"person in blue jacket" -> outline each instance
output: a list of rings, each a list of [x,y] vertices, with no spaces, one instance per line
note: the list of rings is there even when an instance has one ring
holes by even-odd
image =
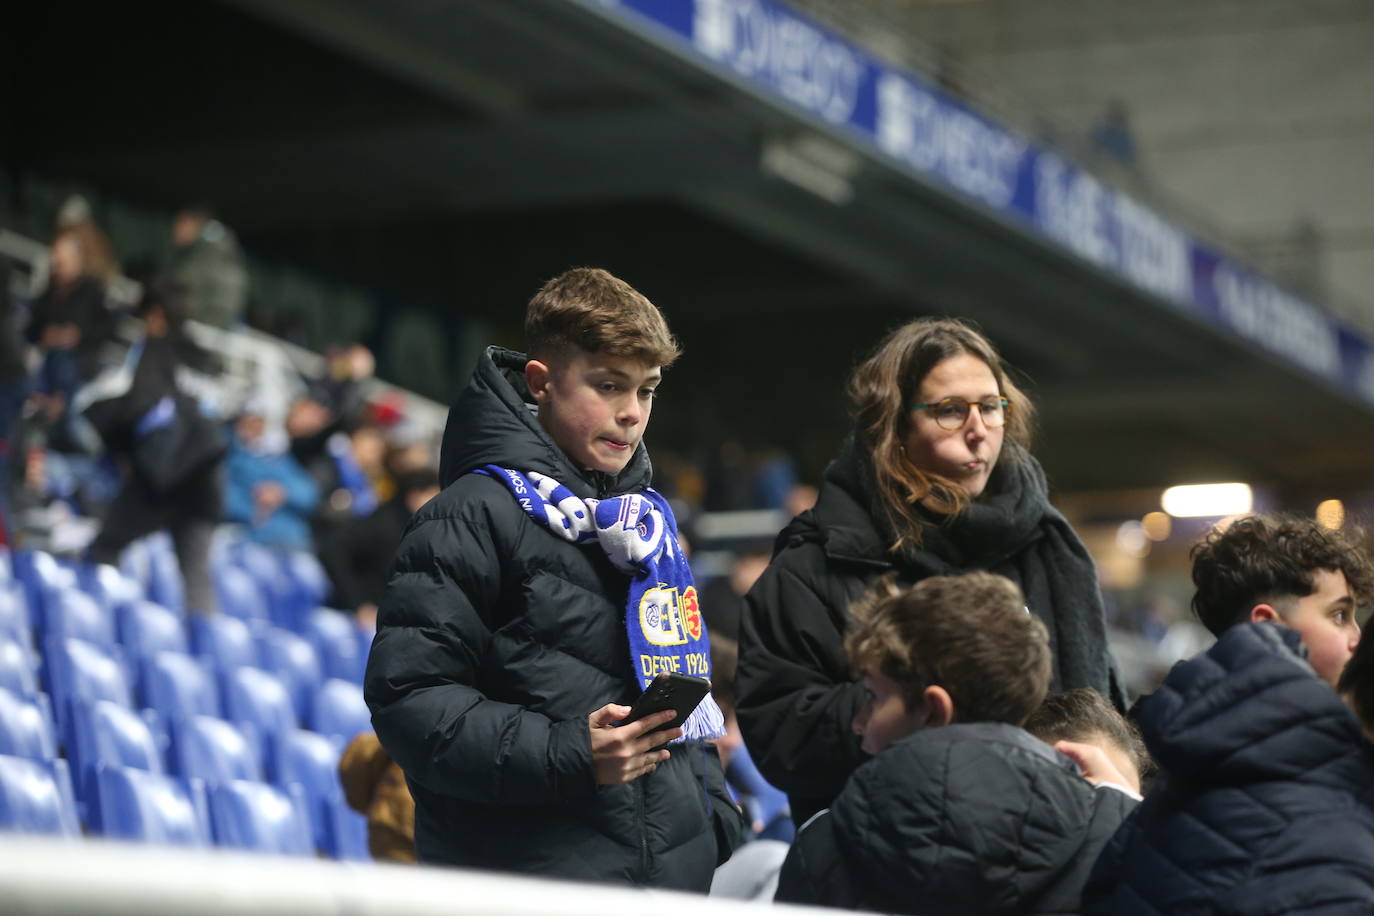
[[[234,434],[226,464],[225,519],[244,526],[249,540],[271,548],[309,550],[312,544],[309,520],[319,501],[318,489],[313,479],[289,452],[284,434],[269,430],[261,403],[250,397],[235,423]]]

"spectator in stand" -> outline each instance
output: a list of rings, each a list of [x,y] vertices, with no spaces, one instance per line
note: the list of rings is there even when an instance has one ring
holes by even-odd
[[[285,550],[309,550],[312,546],[310,518],[319,501],[318,488],[310,476],[290,454],[285,433],[279,429],[268,429],[264,410],[258,398],[249,398],[234,425],[234,433],[226,466],[227,474],[225,520],[243,525],[250,540],[268,547]]]
[[[11,287],[12,265],[7,258],[0,256],[0,542],[9,544],[8,534],[12,527],[10,504],[10,478],[14,471],[12,464],[16,459],[18,426],[23,402],[27,393],[26,372],[24,361],[24,344],[16,318]]]
[[[431,467],[401,475],[397,482],[397,494],[366,517],[343,522],[320,544],[319,555],[335,587],[329,606],[354,611],[361,625],[375,627],[376,611],[386,587],[387,575],[397,546],[412,516],[439,492],[437,469]]]
[[[1045,699],[1052,669],[1047,628],[1027,611],[1021,591],[1005,577],[985,572],[930,578],[904,590],[889,579],[851,609],[846,648],[855,670],[863,676],[866,699],[851,725],[873,758],[855,773],[831,808],[804,824],[783,867],[777,901],[911,914],[1076,914],[1093,860],[1137,802],[1129,792],[1115,788],[1129,781],[1101,753],[1084,759],[1104,769],[1084,769],[1020,727]]]
[[[113,317],[107,306],[105,288],[100,279],[90,273],[87,254],[89,232],[75,226],[59,230],[51,246],[49,283],[34,303],[26,334],[28,341],[43,351],[43,362],[35,396],[54,430],[49,444],[60,451],[93,451],[97,444],[88,440],[76,414],[69,409],[73,397],[82,384],[96,375],[100,368],[99,351],[112,334]]]
[[[1149,777],[1152,769],[1147,750],[1136,728],[1095,691],[1088,687],[1050,695],[1023,725],[1031,734],[1082,764],[1084,771],[1102,772],[1110,768],[1121,774],[1124,782],[1114,787],[1139,797],[1143,780]],[[1096,757],[1100,754],[1108,759],[1104,762]]]
[[[109,371],[83,390],[77,404],[124,467],[120,487],[88,552],[94,562],[117,564],[122,549],[136,539],[163,528],[171,532],[183,578],[188,610],[211,613],[217,608],[209,572],[209,545],[221,513],[223,481],[222,460],[227,446],[221,428],[201,413],[195,382],[210,388],[221,370],[217,360],[195,344],[185,333],[186,308],[184,292],[175,288],[152,288],[138,309],[145,324],[145,336],[132,347],[127,365]]]
[[[1297,630],[1307,648],[1311,665],[1322,679],[1334,687],[1361,638],[1356,609],[1374,599],[1374,568],[1364,550],[1351,538],[1309,519],[1254,515],[1212,530],[1192,551],[1192,575],[1196,590],[1192,603],[1198,617],[1217,637],[1241,622],[1271,622]]]
[[[1027,449],[1034,411],[1030,400],[1016,388],[993,345],[969,325],[957,320],[920,318],[892,332],[854,374],[850,386],[857,427],[827,471],[816,508],[796,518],[780,535],[776,557],[745,599],[738,683],[740,723],[757,765],[770,782],[787,791],[798,823],[828,805],[867,756],[849,725],[865,700],[863,686],[853,680],[843,649],[848,607],[885,573],[896,572],[906,582],[982,568],[1005,575],[1022,587],[1030,612],[1048,626],[1053,660],[1051,686],[1056,690],[1087,686],[1123,705],[1107,646],[1103,604],[1093,561],[1066,519],[1049,504],[1045,475]]]
[[[711,633],[728,638],[734,642],[738,640],[744,597],[767,567],[771,556],[771,547],[766,544],[749,544],[738,552],[727,576],[714,578],[701,589],[702,612]],[[731,676],[733,681],[735,667],[732,663]]]
[[[208,206],[196,205],[184,208],[175,215],[172,226],[173,258],[168,273],[171,279],[188,290],[191,319],[220,328],[231,328],[242,322],[247,299],[248,273],[237,240],[232,231],[216,218]]]
[[[1138,718],[1145,742],[1161,771],[1142,804],[1101,853],[1084,894],[1085,914],[1211,914],[1368,913],[1374,911],[1374,751],[1357,718],[1314,668],[1301,631],[1273,622],[1242,623],[1226,628],[1216,644],[1203,655],[1175,666],[1158,691],[1140,702]],[[1363,667],[1355,678],[1367,677],[1370,669]]]
[[[119,277],[121,270],[108,237],[94,221],[89,203],[81,194],[73,194],[66,199],[59,210],[57,218],[57,230],[73,229],[80,236],[85,257],[86,273],[94,277],[107,289]]]

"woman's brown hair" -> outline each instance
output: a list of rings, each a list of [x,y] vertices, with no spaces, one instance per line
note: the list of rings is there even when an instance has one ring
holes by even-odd
[[[871,453],[878,500],[896,537],[891,549],[897,551],[908,545],[920,545],[924,522],[918,513],[918,504],[938,514],[954,515],[964,510],[971,500],[966,490],[955,481],[915,467],[904,453],[903,442],[912,422],[910,408],[925,376],[941,361],[967,353],[983,361],[994,375],[1001,395],[1009,400],[1005,435],[1028,449],[1034,417],[1033,403],[1013,384],[995,347],[978,331],[963,321],[946,318],[919,318],[891,332],[868,359],[856,369],[849,382],[849,393],[863,441]]]

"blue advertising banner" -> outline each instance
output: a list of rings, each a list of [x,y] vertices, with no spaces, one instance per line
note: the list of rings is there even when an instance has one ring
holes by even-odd
[[[1322,310],[1299,299],[1069,161],[985,117],[921,77],[892,67],[776,0],[574,0],[641,34],[647,34],[759,95],[794,108],[932,183],[964,196],[1139,289],[1250,342],[1338,387],[1374,404],[1374,350],[1365,339]]]

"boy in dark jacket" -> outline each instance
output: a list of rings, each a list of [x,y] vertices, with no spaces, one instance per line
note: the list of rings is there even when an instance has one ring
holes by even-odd
[[[1217,527],[1193,549],[1192,578],[1197,589],[1191,605],[1199,618],[1218,638],[1236,623],[1269,622],[1291,628],[1300,635],[1315,673],[1334,687],[1360,639],[1360,629],[1355,619],[1356,608],[1374,598],[1374,570],[1364,552],[1339,531],[1328,529],[1309,519],[1258,515],[1241,518],[1225,528]]]
[[[364,688],[377,733],[389,754],[403,768],[416,802],[416,846],[420,861],[567,878],[707,891],[714,869],[740,840],[743,820],[728,798],[718,755],[704,739],[724,734],[718,708],[708,697],[679,730],[653,732],[674,716],[665,712],[617,727],[644,686],[665,670],[710,677],[708,637],[668,505],[649,486],[651,466],[642,440],[663,370],[679,352],[658,309],[626,283],[599,269],[576,269],[549,281],[528,306],[525,325],[529,356],[490,347],[450,413],[441,456],[441,492],[414,516],[398,549],[381,606]]]
[[[944,914],[1075,913],[1093,859],[1136,802],[1126,792],[1096,787],[1082,777],[1113,784],[1128,781],[1113,769],[1080,771],[1074,761],[1020,728],[1046,696],[1051,674],[1049,640],[1043,624],[1026,611],[1020,590],[1007,579],[987,572],[928,578],[905,592],[888,585],[850,611],[854,622],[845,646],[854,669],[862,675],[867,698],[853,725],[873,759],[858,769],[833,805],[803,826],[783,867],[775,900],[895,913]]]
[[[1374,912],[1374,750],[1352,713],[1312,669],[1299,631],[1267,623],[1233,625],[1207,653],[1175,667],[1159,690],[1142,702],[1139,717],[1144,739],[1162,774],[1145,799],[1103,851],[1083,896],[1086,914],[1260,914]]]

